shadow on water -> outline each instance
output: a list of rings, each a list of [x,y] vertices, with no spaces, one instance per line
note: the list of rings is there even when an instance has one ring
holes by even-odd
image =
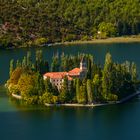
[[[73,139],[74,140],[79,139],[83,140],[85,139],[89,139],[93,138],[97,140],[101,140],[102,138],[107,139],[115,139],[113,140],[121,139],[121,137],[126,138],[127,134],[125,134],[128,129],[129,125],[135,124],[140,122],[135,121],[138,114],[140,115],[140,111],[137,110],[140,105],[139,99],[137,98],[128,102],[124,104],[104,106],[91,108],[85,107],[48,107],[32,105],[27,105],[23,102],[7,97],[5,89],[2,88],[0,91],[1,94],[0,99],[0,122],[1,126],[0,129],[5,128],[2,130],[0,130],[2,138],[8,139],[11,138],[15,138],[16,139],[20,137],[21,140],[24,140],[29,138],[34,140],[41,139],[51,139],[53,140],[58,139],[65,140],[65,139],[69,140]],[[116,131],[118,134],[116,137]]]
[[[116,105],[112,105],[96,107],[90,108],[92,107],[54,107],[47,107],[39,105],[27,105],[24,101],[20,101],[12,98],[9,99],[10,104],[15,107],[18,111],[25,112],[37,112],[38,116],[39,115],[43,114],[48,116],[47,113],[51,117],[57,113],[61,114],[61,117],[64,118],[67,116],[67,117],[71,117],[71,114],[74,114],[72,115],[80,120],[83,120],[87,118],[94,117],[98,116],[98,120],[99,119],[110,122],[111,120],[112,122],[120,118],[123,118],[124,115],[124,118],[127,112],[128,114],[130,110],[135,108],[137,104],[138,102],[139,104],[139,97],[136,98],[127,102],[123,104]],[[91,115],[92,113],[92,117]]]
[[[7,97],[8,93],[7,90],[4,85],[0,85],[0,97]]]

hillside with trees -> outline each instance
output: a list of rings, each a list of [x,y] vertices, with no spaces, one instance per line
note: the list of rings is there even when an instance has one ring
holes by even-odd
[[[136,35],[140,33],[140,0],[79,0],[4,0],[0,2],[0,48],[13,47],[11,46],[17,47],[22,46],[26,47],[33,46],[38,46],[43,45],[47,43],[59,42],[79,40],[90,40],[94,38],[103,38],[119,36],[126,35]]]
[[[42,51],[36,51],[36,57],[35,61],[31,61],[31,54],[29,51],[22,61],[17,60],[15,63],[12,59],[10,63],[9,78],[7,82],[7,86],[11,95],[13,93],[21,96],[24,101],[28,104],[42,104],[46,103],[51,104],[74,103],[83,104],[102,103],[106,103],[112,101],[117,101],[122,99],[136,92],[139,85],[138,81],[137,68],[135,63],[131,63],[127,61],[121,64],[113,62],[111,54],[109,53],[106,54],[104,66],[101,66],[95,63],[92,55],[88,54],[79,54],[75,56],[67,55],[62,54],[61,56],[55,55],[53,56],[52,61],[50,68],[47,61],[43,59],[42,55]],[[68,81],[67,77],[65,77],[60,90],[51,83],[49,78],[43,81],[43,74],[50,71],[67,71],[76,67],[79,67],[80,61],[84,57],[87,64],[87,74],[84,79],[74,78],[71,83],[69,88]]]

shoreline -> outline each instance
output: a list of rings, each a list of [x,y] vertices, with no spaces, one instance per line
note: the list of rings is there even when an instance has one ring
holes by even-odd
[[[59,107],[63,106],[64,107],[94,107],[103,106],[110,105],[121,104],[126,102],[139,95],[140,95],[140,90],[137,91],[137,92],[122,99],[118,101],[114,101],[110,102],[112,101],[105,103],[101,103],[93,104],[95,103],[89,104],[84,104],[72,103],[58,104],[51,104],[45,103],[44,105],[47,107],[55,107],[53,106]],[[23,98],[19,95],[17,95],[13,93],[11,94],[13,98],[20,100]]]
[[[77,41],[69,42],[64,42],[60,44],[62,45],[67,45],[82,44],[103,44],[118,43],[140,43],[140,37],[135,37],[129,36],[131,37],[128,36],[126,37],[118,37],[103,39],[95,39],[87,41],[79,41],[81,40]]]
[[[85,41],[79,40],[74,41],[60,42],[56,42],[40,46],[36,47],[37,46],[24,47],[22,46],[18,47],[4,48],[8,50],[14,49],[25,48],[38,48],[47,47],[51,47],[63,45],[63,46],[74,45],[94,44],[106,44],[121,43],[140,43],[140,36],[126,36],[121,37],[117,37],[104,39],[100,39],[86,40]]]
[[[76,104],[78,103],[72,104],[67,104],[69,103],[63,104],[51,104],[45,103],[45,106],[50,107],[56,106],[57,107],[62,107],[60,106],[67,107],[94,107],[103,106],[112,105],[121,104],[126,102],[139,95],[140,95],[140,91],[137,91],[137,92],[122,99],[118,101],[112,101],[111,103],[111,101],[107,103],[103,103],[93,104],[95,103],[89,104]]]

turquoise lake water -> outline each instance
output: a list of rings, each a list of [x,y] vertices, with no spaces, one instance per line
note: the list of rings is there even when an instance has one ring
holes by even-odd
[[[13,100],[8,98],[6,90],[3,87],[3,85],[8,78],[9,64],[10,59],[21,59],[25,55],[28,50],[32,51],[34,58],[35,51],[34,47],[29,49],[2,50],[0,50],[0,115],[0,140],[29,140],[27,139],[34,140],[92,140],[90,139],[97,140],[140,140],[140,96],[124,104],[117,105],[113,105],[91,108],[85,108],[63,107],[52,107],[54,108],[35,106],[26,106]],[[89,53],[93,54],[96,62],[103,64],[106,52],[110,52],[112,54],[114,61],[118,62],[122,62],[126,60],[134,61],[137,65],[140,72],[140,43],[132,43],[126,44],[120,43],[122,44],[98,44],[82,45],[62,46],[58,46],[50,48],[42,48],[44,57],[50,62],[53,54],[57,52],[63,52],[67,54],[76,54],[79,52]]]

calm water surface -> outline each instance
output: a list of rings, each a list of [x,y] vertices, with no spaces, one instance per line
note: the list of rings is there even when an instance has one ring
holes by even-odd
[[[140,140],[140,97],[137,98],[127,103],[120,105],[114,105],[101,107],[91,108],[58,108],[48,108],[32,106],[26,106],[20,103],[14,101],[8,98],[6,90],[0,85],[0,140],[29,140],[41,140],[45,139],[52,140],[88,140],[92,139],[97,140]],[[130,44],[117,44],[79,45],[68,47],[63,47],[59,46],[51,48],[42,48],[44,57],[49,61],[50,61],[52,55],[58,51],[59,53],[64,52],[67,54],[76,54],[79,52],[89,53],[94,54],[95,61],[103,64],[105,53],[109,51],[112,55],[115,62],[122,62],[126,60],[134,61],[137,65],[140,71],[140,43],[132,43]],[[36,49],[17,49],[15,50],[0,50],[0,84],[3,85],[8,77],[9,61],[11,58],[17,59],[21,59],[25,55],[28,50],[31,50],[34,55]]]

